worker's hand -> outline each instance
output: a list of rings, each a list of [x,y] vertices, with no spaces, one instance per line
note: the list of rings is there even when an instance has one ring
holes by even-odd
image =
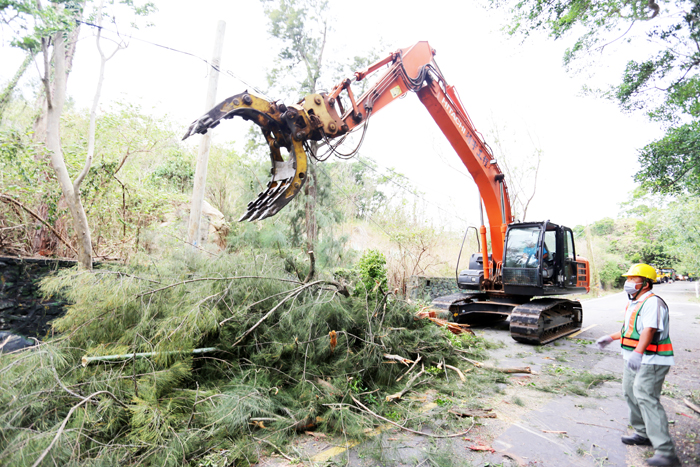
[[[635,372],[638,371],[641,365],[642,361],[642,354],[639,353],[635,351],[633,351],[627,362],[627,367]]]
[[[596,342],[597,345],[600,350],[602,350],[608,345],[613,342],[613,340],[609,335],[605,335],[605,336],[599,338]]]

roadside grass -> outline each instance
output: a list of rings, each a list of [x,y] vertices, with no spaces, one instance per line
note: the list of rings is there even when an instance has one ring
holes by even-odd
[[[452,451],[452,446],[453,442],[449,440],[438,442],[431,440],[431,444],[427,451],[425,451],[425,460],[423,464],[415,464],[418,465],[423,465],[433,467],[454,467],[459,466],[470,467],[472,464],[466,461],[462,458],[455,457]]]
[[[674,399],[680,397],[681,390],[677,385],[668,381],[664,381],[663,387],[662,388],[661,395],[669,397]]]
[[[572,394],[587,397],[592,395],[592,389],[607,381],[619,381],[619,378],[611,374],[602,374],[592,373],[586,370],[578,370],[569,366],[561,365],[551,364],[543,367],[543,373],[548,375],[551,379],[543,384],[539,382],[532,382],[528,385],[544,392],[559,394]]]

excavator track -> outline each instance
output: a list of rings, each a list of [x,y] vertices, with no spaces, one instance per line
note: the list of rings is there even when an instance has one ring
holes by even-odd
[[[538,299],[515,307],[510,316],[510,327],[511,335],[516,341],[529,344],[542,345],[575,332],[581,328],[582,320],[582,308],[580,302],[563,299]]]

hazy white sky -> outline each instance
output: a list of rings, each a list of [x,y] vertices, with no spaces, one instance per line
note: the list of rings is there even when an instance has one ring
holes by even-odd
[[[618,214],[618,204],[627,199],[637,167],[636,150],[659,135],[659,131],[640,116],[622,115],[613,103],[579,96],[582,84],[613,83],[624,65],[624,59],[610,60],[607,67],[594,74],[567,75],[561,65],[565,44],[537,38],[522,44],[500,32],[505,16],[501,11],[484,9],[473,2],[437,0],[408,7],[393,2],[329,0],[334,15],[326,59],[345,64],[380,43],[386,44],[385,53],[426,39],[437,52],[436,60],[448,82],[456,87],[472,119],[489,144],[491,130],[497,125],[509,138],[508,155],[511,165],[524,165],[536,146],[543,155],[537,191],[526,220],[549,220],[572,227]],[[374,158],[382,167],[392,167],[407,176],[427,200],[425,208],[445,225],[459,229],[466,223],[478,224],[477,193],[474,183],[418,99],[410,95],[374,116],[360,155]],[[267,38],[267,24],[259,1],[199,0],[156,0],[159,11],[152,19],[156,26],[135,32],[134,36],[210,59],[217,21],[224,20],[227,24],[222,67],[260,89],[266,89],[265,70],[274,64],[276,45]],[[168,115],[184,129],[204,112],[208,67],[201,60],[132,39],[129,46],[108,63],[101,107],[106,108],[112,101],[123,100],[139,104],[148,112]],[[74,68],[69,81],[69,93],[80,107],[90,107],[99,64],[91,29],[84,26]],[[10,48],[4,36],[0,51],[0,81],[5,83],[22,60],[22,54]],[[226,121],[215,130],[215,140],[233,140],[242,145],[244,122]],[[225,73],[220,77],[217,101],[245,90],[248,86]],[[291,103],[302,96],[269,96]],[[36,79],[38,73],[32,68],[27,76]]]

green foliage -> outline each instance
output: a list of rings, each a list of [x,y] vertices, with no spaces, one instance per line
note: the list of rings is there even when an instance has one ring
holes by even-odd
[[[584,238],[584,227],[577,227],[577,241],[581,239],[585,240],[586,251],[579,246],[578,254],[583,254],[591,260],[605,288],[620,287],[625,279],[619,276],[628,270],[630,265],[636,263],[650,264],[658,268],[675,268],[681,275],[697,274],[700,269],[700,255],[695,247],[700,240],[698,233],[700,229],[700,200],[696,197],[688,195],[672,198],[647,195],[639,190],[632,195],[631,201],[622,204],[628,217],[616,220],[604,219],[591,225],[589,230],[591,238]]]
[[[696,121],[670,129],[663,138],[648,145],[639,151],[639,158],[642,168],[634,178],[652,193],[682,193],[686,191],[696,196],[700,196],[700,122]],[[696,93],[695,100],[700,95]]]
[[[171,154],[164,162],[164,163],[156,168],[153,173],[153,177],[165,180],[182,193],[191,189],[193,182],[195,172],[191,158],[186,156],[181,152],[178,151]]]
[[[0,22],[4,29],[9,29],[10,36],[12,36],[11,45],[30,52],[38,52],[41,48],[41,39],[49,37],[58,32],[68,32],[76,26],[75,18],[82,16],[84,2],[77,0],[59,0],[43,5],[37,2],[20,0],[6,0],[0,3]]]
[[[642,0],[615,0],[604,2],[591,2],[587,0],[557,1],[527,0],[521,1],[491,0],[494,6],[509,5],[512,17],[510,24],[506,28],[510,33],[527,35],[534,30],[545,30],[556,40],[572,34],[577,36],[572,46],[567,49],[564,59],[567,66],[578,60],[590,71],[589,61],[601,51],[611,48],[613,43],[630,55],[638,55],[639,44],[644,44],[647,57],[637,60],[629,60],[618,84],[612,86],[605,94],[616,101],[625,111],[644,111],[650,120],[661,123],[666,128],[666,136],[640,149],[639,158],[642,168],[636,175],[636,180],[651,191],[661,193],[700,193],[700,162],[697,145],[698,121],[700,117],[700,55],[697,45],[700,35],[700,4],[692,0],[657,2]]]
[[[61,294],[73,304],[66,315],[54,323],[57,337],[46,341],[37,351],[0,356],[0,431],[0,461],[5,465],[31,465],[50,443],[64,419],[68,424],[49,454],[52,463],[72,465],[222,465],[222,456],[229,464],[242,465],[253,461],[260,447],[251,434],[283,447],[296,426],[312,423],[329,432],[364,438],[364,430],[373,426],[373,418],[347,409],[355,394],[380,413],[391,412],[399,418],[404,410],[400,404],[384,402],[384,396],[397,391],[396,378],[406,370],[402,365],[385,365],[384,353],[394,353],[415,359],[419,353],[428,368],[441,361],[456,365],[458,361],[445,331],[426,320],[414,320],[415,309],[390,296],[374,306],[362,297],[342,297],[325,283],[302,285],[279,273],[283,270],[280,258],[260,258],[255,252],[219,256],[215,260],[182,254],[156,262],[136,261],[133,266],[91,271],[65,271],[43,281],[42,290],[47,294]],[[82,356],[116,355],[125,355],[122,360],[80,366]],[[190,349],[216,346],[217,353],[190,355]],[[90,394],[94,403],[84,403],[68,417],[70,409]],[[132,353],[155,352],[156,356],[132,359]],[[330,347],[329,331],[337,332],[337,347]],[[444,382],[438,377],[429,383],[439,389]]]
[[[535,388],[544,392],[560,394],[572,394],[587,397],[591,389],[607,381],[614,381],[619,378],[610,374],[599,374],[578,370],[568,366],[552,364],[545,367],[544,370],[554,378],[545,386],[534,385]]]
[[[615,227],[615,223],[613,219],[609,218],[605,218],[595,222],[590,228],[592,234],[598,236],[609,235],[613,233]]]
[[[45,161],[37,161],[36,154],[42,147],[32,141],[32,133],[10,128],[0,131],[0,182],[3,192],[21,197],[25,201],[27,195],[37,192],[37,187],[34,182],[42,172],[50,169]]]
[[[176,143],[177,135],[167,120],[146,115],[139,106],[119,102],[98,116],[95,153],[92,168],[81,185],[81,197],[91,227],[95,255],[126,257],[139,248],[149,247],[149,243],[144,241],[145,234],[173,216],[178,207],[190,198],[185,192],[191,183],[193,154]],[[65,220],[71,216],[61,198],[60,188],[48,160],[40,156],[44,150],[43,144],[36,143],[31,132],[23,129],[30,126],[35,113],[25,103],[16,102],[11,107],[0,131],[0,178],[4,193],[11,195],[26,206],[35,210],[42,205],[46,208],[42,215],[59,230],[66,229],[68,239],[73,233],[71,224]],[[70,176],[75,177],[83,167],[87,146],[88,114],[70,108],[64,112],[62,120],[63,153]],[[36,220],[24,212],[12,208],[3,203],[0,207],[0,220],[7,226],[26,226],[9,231],[8,243],[30,255],[34,253],[32,241]]]
[[[292,86],[290,90],[303,95],[316,92],[318,80],[320,79],[324,65],[322,60],[328,26],[328,2],[324,0],[261,0],[265,13],[269,20],[269,32],[271,36],[279,40],[282,46],[278,56],[278,66],[268,73],[268,82],[272,85],[283,85],[282,74],[287,75],[291,72],[295,76],[295,81],[287,81]]]
[[[626,263],[619,263],[613,260],[606,260],[599,269],[600,280],[605,286],[618,288],[622,287],[626,279],[622,275],[629,269],[629,265]]]
[[[387,290],[387,280],[386,259],[382,253],[376,250],[367,250],[361,257],[356,266],[359,277],[358,286],[355,291],[357,295],[363,295],[367,294],[373,296],[377,296],[383,293]]]
[[[697,277],[700,273],[700,252],[697,247],[700,242],[700,197],[682,196],[670,204],[665,214],[667,226],[664,232],[664,245],[668,252],[680,260],[675,265],[679,272],[685,275],[692,274]]]

